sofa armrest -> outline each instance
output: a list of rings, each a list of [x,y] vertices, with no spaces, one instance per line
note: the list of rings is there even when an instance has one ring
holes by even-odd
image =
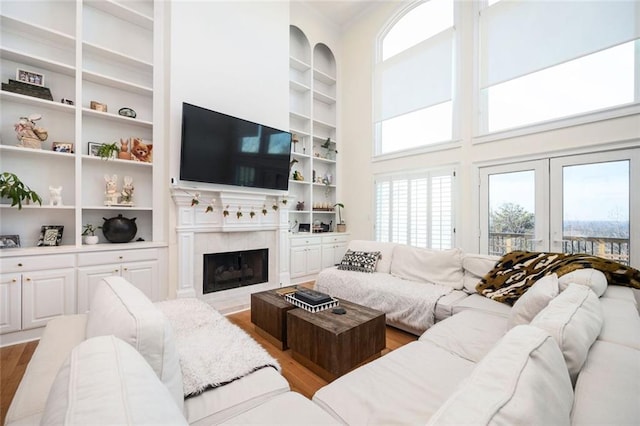
[[[86,314],[63,316],[49,320],[38,345],[29,363],[12,401],[5,420],[5,425],[19,424],[24,422],[38,424],[43,413],[50,389],[60,368],[74,347],[85,340],[86,322],[87,318]]]

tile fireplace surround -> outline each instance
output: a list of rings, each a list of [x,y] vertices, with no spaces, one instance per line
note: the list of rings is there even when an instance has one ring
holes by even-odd
[[[253,192],[206,190],[175,186],[170,189],[176,208],[176,221],[178,264],[178,276],[177,297],[197,297],[209,303],[222,313],[232,312],[250,307],[250,294],[256,292],[288,285],[290,281],[289,264],[288,211],[289,203],[282,203],[287,197]],[[253,249],[269,249],[269,273],[268,282],[203,295],[203,255]],[[191,205],[195,193],[199,193],[199,204],[195,206]],[[206,212],[207,207],[212,202],[213,211]],[[278,206],[277,210],[272,209],[274,205]],[[238,218],[238,211],[243,214]],[[264,207],[266,214],[261,213]]]

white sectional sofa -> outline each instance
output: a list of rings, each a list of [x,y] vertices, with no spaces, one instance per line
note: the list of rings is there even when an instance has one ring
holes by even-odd
[[[469,308],[439,322],[421,335],[419,339],[351,372],[319,390],[312,399],[343,424],[531,424],[576,425],[593,424],[638,425],[640,421],[640,318],[632,289],[607,287],[600,298],[590,287],[572,283],[557,296],[545,301],[538,298],[524,306],[510,308],[508,315]],[[516,318],[523,310],[534,317],[531,321]]]
[[[6,425],[63,424],[219,424],[224,422],[261,423],[295,423],[296,416],[307,416],[310,423],[327,424],[336,422],[331,416],[307,399],[291,391],[285,378],[274,368],[263,368],[223,386],[208,390],[196,396],[184,399],[180,364],[171,329],[166,318],[143,293],[120,277],[105,278],[97,289],[88,314],[59,317],[49,322],[13,399],[5,420]],[[285,403],[290,407],[288,411],[279,410]]]
[[[579,270],[558,278],[555,274],[539,279],[512,307],[454,288],[436,301],[453,294],[462,296],[442,310],[437,322],[420,335],[419,339],[354,370],[320,389],[311,401],[294,392],[275,368],[264,368],[231,383],[184,400],[178,384],[179,370],[170,329],[153,304],[121,278],[107,278],[88,314],[63,317],[50,321],[9,409],[5,424],[231,424],[471,424],[640,425],[640,318],[633,289],[607,285],[604,275],[594,270]],[[479,281],[481,273],[494,259],[462,255],[462,284]],[[387,297],[387,293],[378,290],[378,297]],[[388,285],[399,284],[393,278]]]
[[[500,258],[496,256],[465,254],[459,249],[443,250],[432,250],[391,243],[384,243],[360,240],[351,240],[347,249],[356,252],[379,252],[380,256],[374,272],[369,273],[331,268],[321,271],[315,283],[315,288],[322,292],[385,312],[388,324],[419,336],[435,323],[463,310],[472,309],[508,315],[510,307],[506,305],[475,294],[475,286],[486,273],[491,270]]]

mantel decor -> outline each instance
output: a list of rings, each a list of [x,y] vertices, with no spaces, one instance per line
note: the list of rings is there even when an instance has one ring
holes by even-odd
[[[36,246],[59,246],[63,235],[64,226],[60,225],[46,225],[41,227],[41,231],[39,240]]]

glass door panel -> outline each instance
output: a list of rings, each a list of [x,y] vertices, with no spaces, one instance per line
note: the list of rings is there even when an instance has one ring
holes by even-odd
[[[563,216],[552,219],[553,227],[553,250],[568,253],[588,253],[629,265],[630,239],[630,179],[631,165],[628,159],[577,164],[570,164],[576,161],[593,159],[582,156],[569,159],[560,158],[552,160],[552,172],[556,178],[561,178],[561,199],[557,191],[551,205],[562,207],[558,210]]]
[[[548,243],[548,223],[546,219],[546,198],[541,190],[547,181],[548,160],[530,162],[484,168],[480,170],[481,182],[481,252],[496,255],[502,255],[513,250],[544,250]]]

